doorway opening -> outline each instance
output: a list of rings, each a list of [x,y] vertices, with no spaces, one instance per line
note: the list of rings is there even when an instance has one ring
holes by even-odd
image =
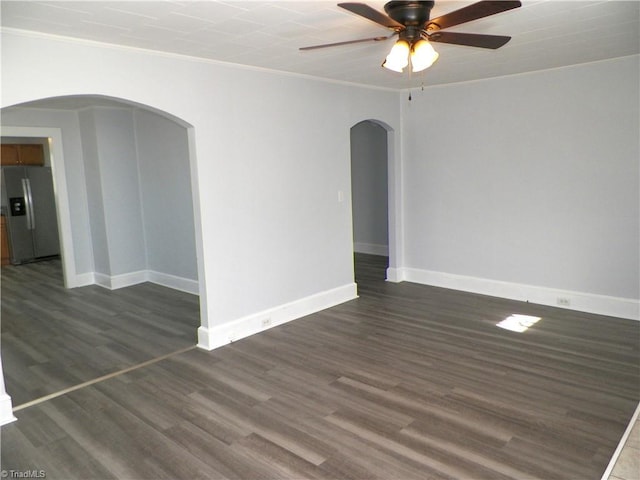
[[[39,100],[2,109],[4,136],[49,139],[61,249],[61,259],[2,268],[2,365],[6,390],[16,408],[58,392],[186,348],[195,348],[198,328],[203,321],[202,304],[199,300],[201,271],[196,250],[200,238],[196,190],[192,126],[170,114],[126,100],[96,95],[79,95]]]
[[[389,266],[390,246],[389,185],[389,146],[387,129],[375,121],[365,120],[354,125],[350,131],[351,157],[351,183],[354,263],[354,275],[360,289],[363,282],[386,279],[386,272]]]
[[[2,168],[1,175],[2,183],[0,201],[2,217],[2,265],[27,263],[45,259],[60,258],[60,246],[53,180],[51,169],[51,158],[49,146],[52,138],[42,137],[16,137],[2,136]]]

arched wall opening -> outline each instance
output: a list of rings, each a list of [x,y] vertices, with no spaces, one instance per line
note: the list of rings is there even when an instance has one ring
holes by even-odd
[[[93,95],[75,95],[42,99],[2,108],[2,136],[28,140],[43,137],[48,139],[54,183],[56,208],[60,238],[62,270],[66,289],[96,284],[112,290],[148,281],[200,296],[200,325],[206,318],[203,270],[201,263],[201,239],[193,127],[189,123],[166,112],[124,99]],[[197,334],[194,327],[194,346]]]
[[[398,281],[395,277],[396,266],[400,260],[401,230],[399,219],[400,198],[399,173],[395,150],[396,146],[394,130],[384,122],[374,119],[367,119],[354,124],[350,130],[351,158],[351,198],[354,252],[388,257],[388,261],[385,280]]]
[[[43,99],[3,109],[2,136],[49,138],[65,280],[67,288],[96,283],[109,288],[116,288],[137,282],[134,273],[149,270],[166,277],[158,280],[167,286],[198,294],[197,239],[194,216],[198,210],[195,192],[197,185],[191,174],[195,162],[191,139],[193,135],[191,125],[167,113],[126,100],[94,95],[83,95]]]
[[[386,131],[376,123],[369,121],[362,121],[351,128],[351,173],[354,252],[388,257],[388,160]]]

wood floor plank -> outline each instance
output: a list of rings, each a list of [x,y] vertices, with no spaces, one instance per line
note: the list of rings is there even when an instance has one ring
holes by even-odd
[[[91,455],[79,444],[73,439],[67,438],[48,443],[43,448],[43,453],[49,459],[53,460],[47,470],[39,470],[49,476],[53,475],[58,478],[72,478],[76,477],[87,478],[111,479],[115,480],[118,478],[114,475]],[[55,475],[50,469],[54,467]]]
[[[268,471],[271,470],[276,478],[300,478],[309,479],[318,478],[316,465],[296,455],[290,450],[283,447],[257,433],[253,433],[238,442],[234,443],[231,448],[235,451],[250,459],[260,462],[264,470]]]

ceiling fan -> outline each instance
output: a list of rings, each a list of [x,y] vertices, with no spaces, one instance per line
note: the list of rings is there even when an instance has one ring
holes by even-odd
[[[499,48],[507,43],[511,37],[505,36],[451,32],[443,31],[444,29],[520,7],[520,0],[481,1],[430,20],[430,13],[435,1],[394,0],[385,4],[383,13],[363,3],[339,3],[338,6],[394,31],[391,35],[304,47],[299,50],[309,50],[372,41],[384,41],[398,34],[398,39],[381,66],[394,71],[401,72],[411,62],[413,72],[421,71],[432,65],[439,56],[429,42],[437,42],[493,49]]]

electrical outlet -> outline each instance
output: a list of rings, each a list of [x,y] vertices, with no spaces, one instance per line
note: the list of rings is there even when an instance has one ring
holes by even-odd
[[[566,307],[570,306],[570,299],[566,297],[557,297],[557,305],[560,306]]]
[[[269,317],[265,318],[263,318],[261,322],[262,327],[266,327],[270,325],[271,325],[272,321],[273,320]]]

